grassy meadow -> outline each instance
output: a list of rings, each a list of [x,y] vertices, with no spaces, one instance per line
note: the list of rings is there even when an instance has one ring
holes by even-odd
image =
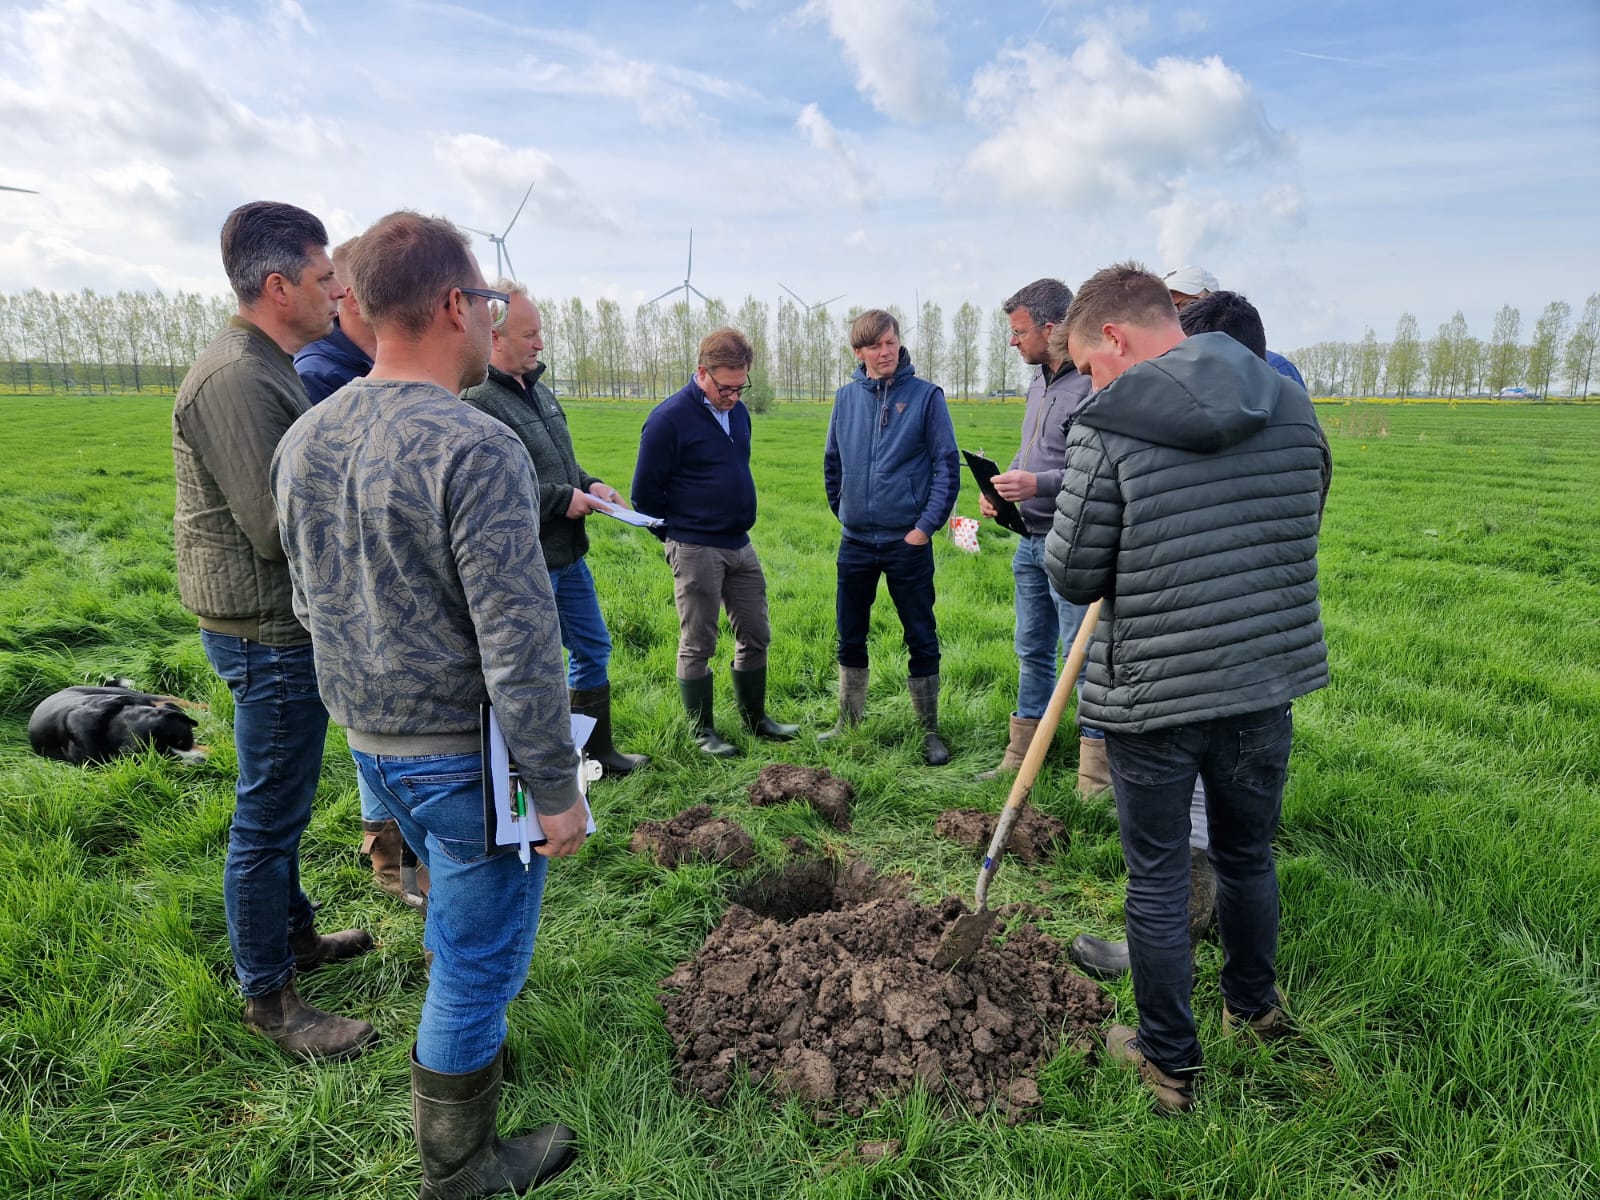
[[[748,827],[769,865],[784,860],[783,837],[912,876],[923,898],[972,891],[976,858],[932,834],[942,808],[1001,805],[1007,787],[972,779],[999,757],[1015,692],[1009,539],[985,525],[978,556],[937,543],[948,768],[922,766],[897,625],[886,595],[876,609],[868,720],[849,738],[768,746],[737,730],[726,680],[729,638],[717,658],[719,727],[747,752],[732,762],[709,762],[690,745],[673,678],[676,632],[669,572],[653,537],[596,517],[591,560],[612,634],[618,742],[653,757],[651,769],[595,787],[598,833],[580,856],[554,866],[530,980],[514,1006],[503,1130],[558,1117],[581,1133],[580,1163],[538,1194],[555,1198],[1480,1197],[1592,1198],[1600,1194],[1600,557],[1593,516],[1600,487],[1600,407],[1322,405],[1336,464],[1320,559],[1334,684],[1296,704],[1295,750],[1279,843],[1283,902],[1281,976],[1305,1035],[1267,1050],[1221,1038],[1217,946],[1200,946],[1195,1005],[1208,1058],[1194,1115],[1163,1120],[1132,1076],[1065,1051],[1041,1071],[1042,1112],[1025,1125],[947,1114],[924,1094],[891,1101],[863,1117],[826,1119],[744,1084],[717,1110],[675,1089],[657,982],[697,950],[740,877],[715,866],[668,872],[627,852],[633,826],[705,801]],[[229,704],[177,599],[171,544],[170,398],[0,399],[0,1197],[378,1198],[415,1194],[406,1061],[425,986],[419,916],[377,893],[358,854],[356,780],[339,730],[331,731],[302,873],[326,928],[366,925],[379,951],[304,981],[309,1001],[377,1025],[380,1047],[354,1063],[312,1067],[287,1058],[241,1026],[223,916],[220,876],[234,783]],[[755,418],[759,524],[774,630],[770,710],[816,733],[834,719],[833,556],[837,538],[820,479],[827,407],[795,404]],[[209,763],[192,768],[151,756],[83,770],[33,757],[24,730],[34,703],[56,688],[111,674],[208,702]],[[1079,929],[1120,937],[1123,873],[1111,807],[1074,800],[1075,741],[1062,735],[1033,797],[1072,831],[1071,847],[1044,867],[1004,866],[992,899],[1042,904],[1062,945]],[[857,787],[855,829],[840,835],[803,810],[750,808],[742,797],[761,766],[776,759],[828,766]],[[645,404],[571,403],[574,439],[586,467],[626,491]],[[1017,447],[1022,408],[1014,404],[955,408],[959,440],[1004,462]],[[1134,1017],[1130,986],[1112,984],[1123,1021]],[[858,1145],[893,1140],[891,1154],[869,1162]],[[977,515],[969,480],[957,511]]]

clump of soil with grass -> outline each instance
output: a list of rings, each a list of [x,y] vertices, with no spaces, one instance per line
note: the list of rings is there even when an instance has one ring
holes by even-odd
[[[1066,847],[1069,838],[1064,822],[1025,804],[1006,845],[1006,856],[1028,864],[1044,861]],[[970,809],[952,809],[941,812],[935,823],[935,833],[979,853],[986,852],[1000,814]]]
[[[748,792],[750,804],[757,806],[769,806],[799,801],[809,804],[828,824],[841,831],[850,830],[850,815],[854,794],[853,786],[847,781],[834,775],[826,769],[781,763],[764,766]]]
[[[714,817],[710,805],[700,805],[688,809],[665,821],[646,821],[637,826],[630,843],[632,853],[651,856],[658,865],[673,868],[689,863],[706,863],[721,864],[737,869],[747,866],[756,859],[756,849],[749,833],[731,819]]]
[[[838,1109],[856,1116],[884,1098],[904,1094],[919,1082],[954,1105],[981,1113],[992,1105],[1016,1121],[1039,1103],[1036,1074],[1063,1043],[1087,1047],[1113,1006],[1104,989],[1063,965],[1060,947],[1027,920],[1032,911],[1001,910],[1013,922],[1006,935],[948,972],[927,965],[949,925],[967,907],[955,896],[932,908],[907,898],[903,881],[878,879],[860,863],[844,871],[811,859],[746,886],[696,956],[663,981],[666,1026],[678,1050],[678,1078],[713,1103],[720,1103],[742,1069],[772,1085],[778,1098],[798,1097],[825,1113]]]

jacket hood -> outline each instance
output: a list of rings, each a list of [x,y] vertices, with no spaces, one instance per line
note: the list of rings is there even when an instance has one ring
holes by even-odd
[[[898,364],[894,373],[889,379],[897,382],[904,378],[916,374],[907,350],[903,345],[899,352]],[[869,387],[882,382],[868,378],[864,361],[860,362],[850,378]]]
[[[1214,332],[1188,337],[1162,356],[1136,364],[1086,400],[1074,419],[1094,428],[1194,452],[1215,452],[1238,444],[1266,427],[1281,400],[1288,380],[1226,333]]]

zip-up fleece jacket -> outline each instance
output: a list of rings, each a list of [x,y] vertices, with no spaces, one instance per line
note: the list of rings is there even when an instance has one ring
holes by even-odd
[[[686,386],[652,410],[644,423],[630,496],[636,511],[666,520],[665,537],[675,541],[737,550],[747,544],[757,513],[756,491],[749,464],[752,439],[750,413],[741,400],[729,412],[730,432],[726,434],[706,403],[704,394],[692,377]]]
[[[254,324],[237,315],[192,364],[176,396],[172,423],[176,495],[174,520],[176,564],[181,601],[204,629],[280,647],[303,646],[311,640],[293,611],[292,591],[268,481],[269,462],[282,435],[311,406],[290,356]]]
[[[1081,690],[1079,722],[1110,732],[1140,733],[1282,706],[1328,683],[1328,662],[1319,605],[1316,559],[1326,448],[1307,393],[1224,333],[1190,336],[1166,354],[1133,366],[1087,400],[1068,426],[1064,477],[1054,525],[1046,543],[1046,572],[1063,597],[1078,604],[1105,598]]]
[[[357,379],[313,409],[287,432],[272,463],[271,478],[298,611],[311,632],[320,694],[353,748],[376,755],[414,756],[478,752],[481,702],[493,703],[513,759],[541,815],[564,813],[579,798],[555,603],[537,536],[539,518],[528,451],[508,428],[434,383]]]
[[[524,444],[532,460],[540,510],[540,539],[547,567],[555,569],[571,565],[586,554],[589,547],[584,518],[566,518],[573,488],[584,492],[600,479],[582,470],[575,457],[565,414],[550,388],[538,381],[546,365],[540,362],[526,387],[516,378],[490,364],[486,381],[461,393],[462,400],[508,425]]]
[[[319,403],[352,379],[367,376],[373,365],[373,359],[341,330],[335,317],[335,326],[328,336],[306,345],[293,356],[293,361],[312,405]]]
[[[1031,381],[1026,398],[1021,445],[1008,469],[1033,472],[1037,478],[1036,495],[1018,506],[1030,534],[1041,537],[1050,531],[1055,512],[1055,503],[1064,472],[1065,436],[1066,423],[1091,392],[1090,381],[1079,373],[1069,358],[1055,375],[1050,375],[1047,367],[1041,366]]]
[[[947,522],[959,491],[959,459],[953,427],[941,388],[916,376],[907,351],[902,347],[896,372],[885,379],[869,379],[862,363],[845,386],[837,391],[826,442],[824,472],[827,500],[848,538],[876,544],[902,539],[914,527],[931,536]]]

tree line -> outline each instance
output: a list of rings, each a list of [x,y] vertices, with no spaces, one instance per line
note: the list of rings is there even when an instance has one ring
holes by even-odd
[[[616,300],[541,299],[549,379],[563,395],[581,398],[660,398],[679,388],[692,372],[697,342],[711,329],[730,323],[748,334],[756,352],[748,401],[758,410],[775,400],[829,400],[857,366],[847,336],[858,306],[840,312],[781,299],[775,307],[749,294],[734,311],[718,298],[693,307],[682,301],[637,306],[630,316]],[[1523,386],[1531,396],[1587,395],[1600,339],[1600,293],[1589,296],[1577,318],[1564,300],[1548,304],[1523,343],[1520,312],[1503,306],[1487,341],[1472,336],[1460,311],[1424,341],[1414,314],[1402,313],[1391,342],[1380,342],[1369,326],[1360,342],[1320,342],[1290,353],[1314,396],[1474,396]],[[0,356],[7,392],[116,392],[175,389],[188,366],[235,311],[232,299],[189,292],[55,293],[34,289],[0,296]],[[1010,344],[1010,327],[1004,310],[963,303],[947,318],[941,306],[930,300],[910,315],[891,305],[918,374],[938,382],[952,398],[996,398],[1019,395],[1031,374]]]

